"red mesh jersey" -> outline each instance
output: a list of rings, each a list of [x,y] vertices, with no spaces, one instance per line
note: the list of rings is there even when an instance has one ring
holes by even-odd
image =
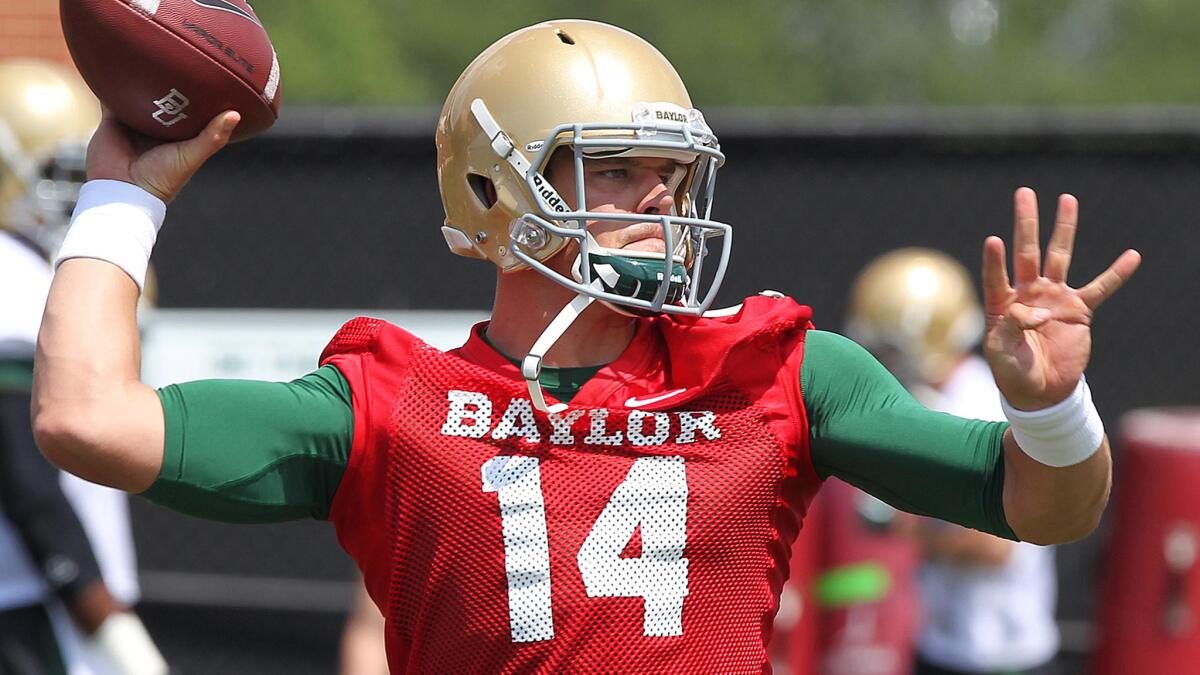
[[[340,541],[362,568],[368,589],[387,619],[388,659],[393,673],[760,673],[769,670],[765,647],[800,519],[819,483],[808,456],[808,432],[799,389],[799,373],[810,310],[787,299],[755,297],[732,316],[706,319],[662,317],[640,319],[634,339],[624,354],[583,386],[565,413],[548,417],[534,410],[517,369],[480,339],[478,325],[466,345],[449,353],[438,352],[397,327],[372,319],[353,319],[337,334],[321,359],[339,368],[351,385],[356,424],[351,458],[330,513]]]

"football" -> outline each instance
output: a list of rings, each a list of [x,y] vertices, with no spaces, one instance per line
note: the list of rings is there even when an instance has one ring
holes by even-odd
[[[102,103],[122,122],[136,131],[159,139],[175,141],[195,137],[213,117],[226,110],[237,110],[242,118],[232,140],[243,140],[267,130],[277,119],[280,107],[280,73],[275,51],[260,20],[246,0],[61,0],[60,12],[64,36],[77,69]]]

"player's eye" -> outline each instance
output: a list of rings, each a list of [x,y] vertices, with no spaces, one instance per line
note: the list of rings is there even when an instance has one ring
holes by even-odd
[[[663,184],[673,188],[678,185],[686,173],[687,167],[684,165],[675,163],[670,171],[660,174],[660,178]]]
[[[606,169],[599,172],[601,176],[609,179],[618,180],[624,179],[628,177],[628,170],[623,168],[615,168],[611,169]]]

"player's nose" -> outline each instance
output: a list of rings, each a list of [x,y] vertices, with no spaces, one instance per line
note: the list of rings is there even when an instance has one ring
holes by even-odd
[[[653,180],[647,180],[648,188],[638,207],[638,213],[650,215],[672,214],[674,196],[662,178],[655,175]]]

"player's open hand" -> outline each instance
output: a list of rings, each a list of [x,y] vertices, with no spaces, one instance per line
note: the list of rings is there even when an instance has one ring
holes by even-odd
[[[1106,270],[1082,288],[1072,288],[1066,284],[1078,219],[1078,200],[1065,193],[1059,199],[1054,230],[1042,263],[1036,194],[1025,186],[1016,191],[1013,254],[1014,281],[1011,285],[1007,272],[1005,243],[997,236],[988,237],[984,243],[983,283],[987,330],[983,348],[997,383],[1007,400],[1017,409],[1032,410],[1048,407],[1066,398],[1073,391],[1090,358],[1091,335],[1090,330],[1094,310],[1128,280],[1139,266],[1142,257],[1133,249],[1126,250]]]
[[[214,118],[197,137],[179,142],[167,143],[136,133],[118,122],[109,110],[105,109],[101,124],[90,141],[87,156],[87,175],[89,179],[111,179],[132,183],[169,203],[207,160],[227,144],[240,119],[238,112],[228,111]]]

